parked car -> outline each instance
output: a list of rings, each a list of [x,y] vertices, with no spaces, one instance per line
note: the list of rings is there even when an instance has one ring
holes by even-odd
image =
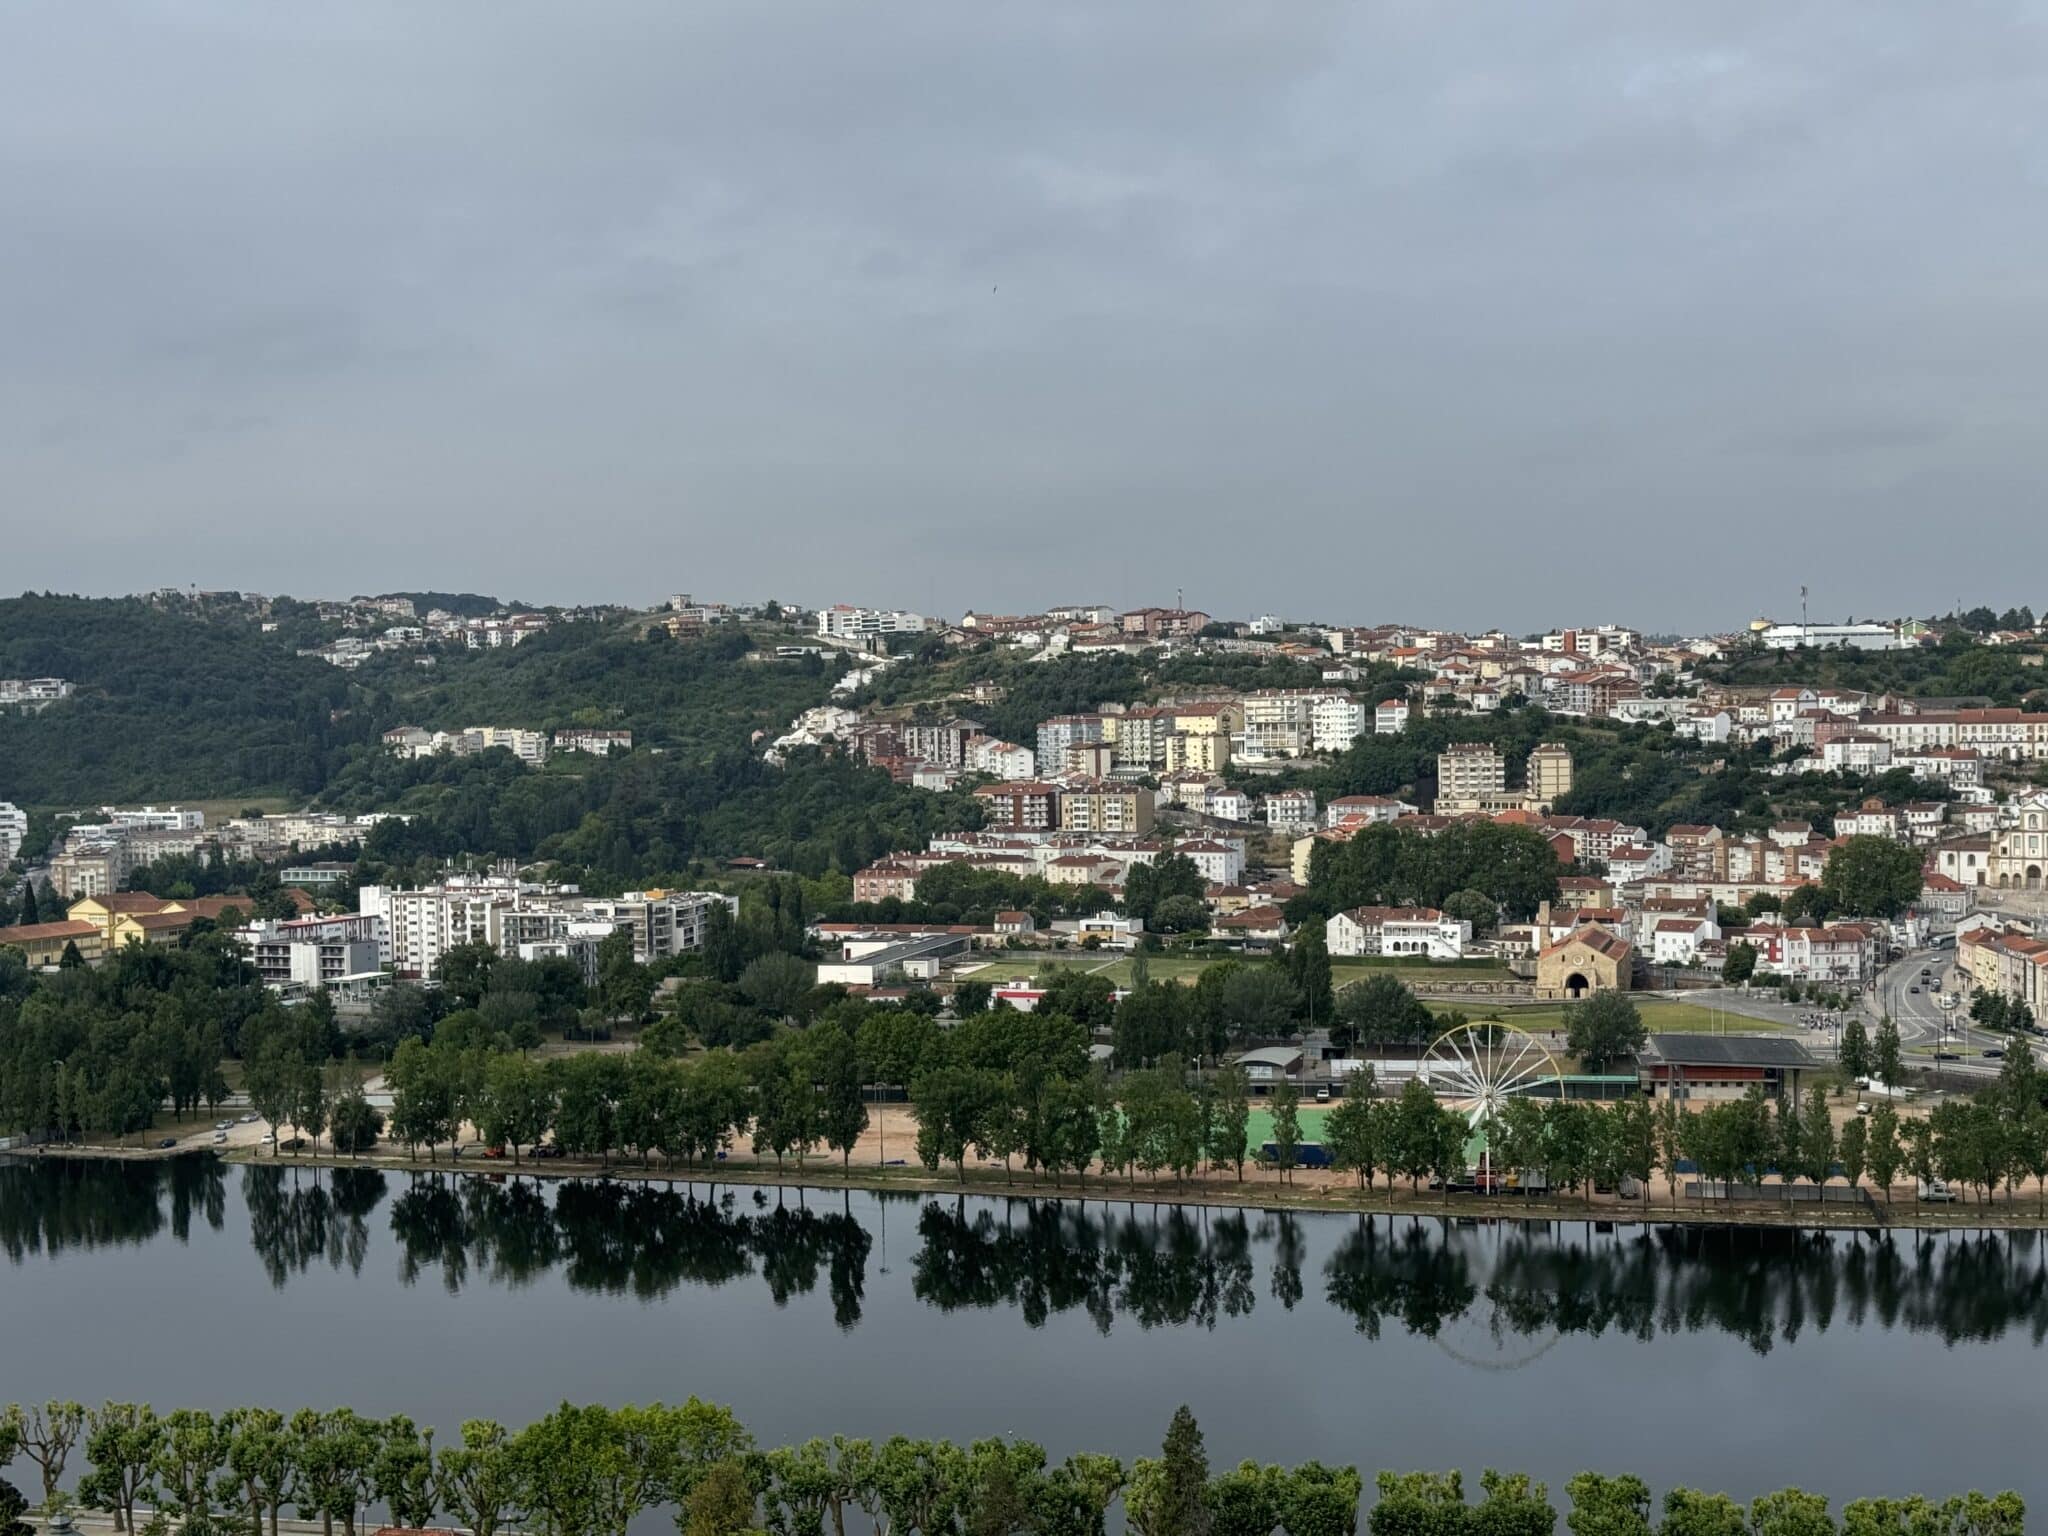
[[[1939,1203],[1954,1203],[1957,1198],[1956,1192],[1941,1179],[1917,1181],[1918,1197],[1922,1202]]]
[[[543,1144],[533,1148],[531,1155],[537,1159],[553,1159],[565,1157],[563,1149],[553,1144]]]
[[[225,1120],[217,1123],[214,1128],[217,1132],[224,1132],[230,1129],[233,1122]]]
[[[1857,1115],[1866,1116],[1873,1114],[1874,1106],[1868,1102],[1862,1102],[1857,1105],[1856,1111]]]
[[[253,1124],[257,1122],[258,1117],[254,1112],[247,1113],[239,1117],[239,1123],[246,1124]]]
[[[1326,1085],[1318,1087],[1315,1097],[1316,1103],[1328,1103],[1331,1098],[1331,1089]]]
[[[505,1158],[507,1154],[504,1146],[488,1146],[483,1151],[482,1156],[487,1159],[497,1160]]]

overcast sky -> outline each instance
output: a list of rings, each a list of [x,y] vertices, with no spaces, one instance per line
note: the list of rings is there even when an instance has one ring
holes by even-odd
[[[0,587],[116,592],[169,583],[331,595],[432,585],[559,601],[755,596],[1020,612],[1058,601],[1187,602],[1208,610],[1514,627],[1614,619],[1668,630],[1795,613],[1803,580],[1820,618],[2048,599],[2048,8],[2040,4],[1450,4],[811,0],[336,0],[11,1],[0,29]]]

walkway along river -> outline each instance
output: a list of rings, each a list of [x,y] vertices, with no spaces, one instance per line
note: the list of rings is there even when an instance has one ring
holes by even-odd
[[[248,1401],[408,1413],[451,1430],[466,1416],[525,1422],[563,1399],[620,1402],[699,1395],[730,1404],[765,1442],[822,1434],[1025,1435],[1051,1449],[1150,1453],[1175,1403],[1193,1405],[1216,1458],[1525,1470],[1555,1484],[1588,1467],[1749,1495],[1792,1482],[1841,1497],[2013,1486],[2038,1503],[2048,1487],[2031,1450],[2048,1327],[2048,1244],[2038,1232],[1893,1233],[1445,1221],[1085,1202],[239,1166],[202,1156],[164,1162],[0,1161],[0,1401],[59,1396],[224,1407]]]

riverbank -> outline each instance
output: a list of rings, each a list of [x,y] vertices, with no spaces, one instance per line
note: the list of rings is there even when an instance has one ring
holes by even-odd
[[[957,1195],[1346,1214],[1412,1215],[1487,1222],[1592,1222],[1628,1226],[1660,1225],[1949,1231],[2048,1228],[2036,1203],[1938,1205],[1919,1202],[1910,1186],[1899,1186],[1889,1208],[1881,1198],[1871,1206],[1673,1200],[1655,1188],[1648,1203],[1602,1195],[1483,1196],[1379,1185],[1368,1191],[1337,1181],[1282,1183],[1272,1174],[1251,1172],[1240,1182],[1227,1174],[1199,1176],[1182,1184],[1170,1179],[1091,1176],[1085,1183],[1053,1181],[998,1167],[968,1167],[963,1178],[913,1164],[893,1167],[808,1160],[801,1168],[730,1159],[709,1168],[563,1159],[529,1160],[431,1159],[384,1152],[352,1158],[325,1152],[278,1155],[238,1148],[220,1156],[226,1163],[269,1167],[367,1169],[406,1174],[452,1174],[491,1179],[590,1179],[670,1185],[698,1184],[931,1196]],[[151,1155],[73,1147],[41,1155],[128,1158]]]

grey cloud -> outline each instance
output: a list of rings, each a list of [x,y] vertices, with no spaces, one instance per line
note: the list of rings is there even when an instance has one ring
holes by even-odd
[[[1932,609],[1925,551],[1950,526],[2007,546],[1961,596],[2038,605],[2044,387],[2048,37],[2025,4],[1447,7],[1411,0],[1253,8],[1207,0],[979,7],[924,0],[875,4],[357,0],[348,6],[24,0],[0,20],[0,505],[24,524],[66,517],[76,536],[12,551],[18,586],[122,590],[172,580],[300,591],[432,583],[572,600],[697,591],[939,607],[1160,599],[1178,585],[1207,607],[1532,626],[1572,616],[1716,627],[1786,603],[1803,579],[1843,612]],[[265,524],[321,527],[323,548],[251,535]]]

